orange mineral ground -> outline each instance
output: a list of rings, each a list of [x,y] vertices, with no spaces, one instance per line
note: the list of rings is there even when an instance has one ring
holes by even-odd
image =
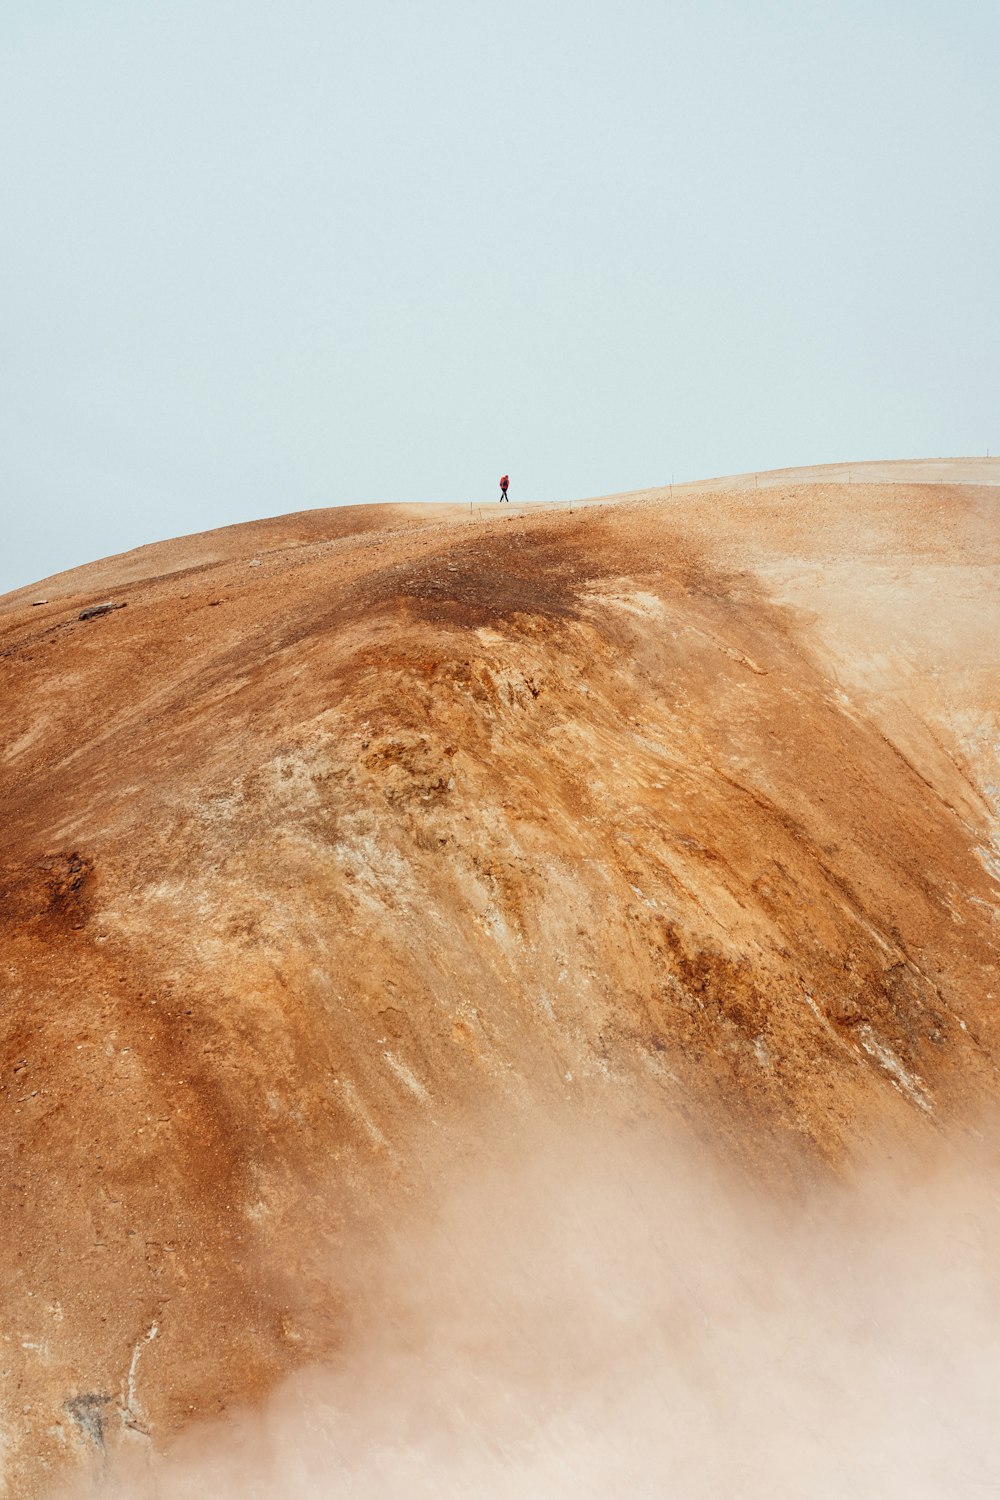
[[[931,1157],[942,1139],[969,1140],[996,1108],[1000,1026],[1000,462],[968,460],[786,471],[560,506],[365,506],[305,512],[154,545],[66,573],[0,599],[3,838],[0,871],[2,949],[0,1495],[19,1500],[167,1449],[195,1422],[262,1400],[292,1371],[333,1364],[366,1299],[365,1254],[405,1205],[430,1202],[446,1163],[527,1153],[539,1119],[583,1143],[613,1131],[690,1144],[736,1181],[788,1200],[889,1156]]]

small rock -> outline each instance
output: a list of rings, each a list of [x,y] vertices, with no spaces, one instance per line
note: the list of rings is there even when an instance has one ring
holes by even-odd
[[[119,609],[127,608],[127,601],[116,603],[111,601],[89,607],[81,612],[78,617],[80,621],[85,621],[102,616]]]

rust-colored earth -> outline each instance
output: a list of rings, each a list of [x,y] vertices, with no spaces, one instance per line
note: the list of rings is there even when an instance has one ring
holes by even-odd
[[[996,1096],[1000,933],[1000,463],[969,462],[755,476],[572,507],[363,507],[310,512],[182,539],[81,568],[0,600],[3,743],[2,1269],[0,1495],[25,1498],[126,1444],[163,1446],[190,1421],[265,1392],[282,1372],[335,1351],[343,1309],[328,1285],[326,1252],[430,1181],[438,1154],[533,1108],[647,1122],[703,1141],[738,1170],[774,1184],[844,1170],[855,1156],[971,1126]]]

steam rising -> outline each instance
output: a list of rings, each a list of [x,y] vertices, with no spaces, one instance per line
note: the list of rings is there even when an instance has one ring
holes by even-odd
[[[123,1500],[414,1500],[475,1497],[491,1500],[577,1500],[580,1496],[837,1500],[993,1496],[1000,1492],[998,1264],[1000,1213],[989,1166],[952,1154],[935,1169],[780,1198],[727,1179],[696,1157],[583,1132],[566,1139],[520,1142],[517,1165],[454,1172],[432,1208],[412,1217],[376,1250],[361,1244],[330,1281],[354,1312],[341,1351],[328,1366],[303,1371],[283,1384],[262,1408],[192,1430],[161,1459],[116,1458],[93,1492]]]

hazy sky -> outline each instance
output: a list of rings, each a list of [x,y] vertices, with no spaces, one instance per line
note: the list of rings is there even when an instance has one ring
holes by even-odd
[[[7,0],[0,13],[1,590],[148,540],[303,507],[356,501],[491,499],[504,469],[517,499],[579,496],[741,470],[853,458],[968,454],[1000,450],[1000,5],[996,0],[538,0],[529,1],[332,0]]]

